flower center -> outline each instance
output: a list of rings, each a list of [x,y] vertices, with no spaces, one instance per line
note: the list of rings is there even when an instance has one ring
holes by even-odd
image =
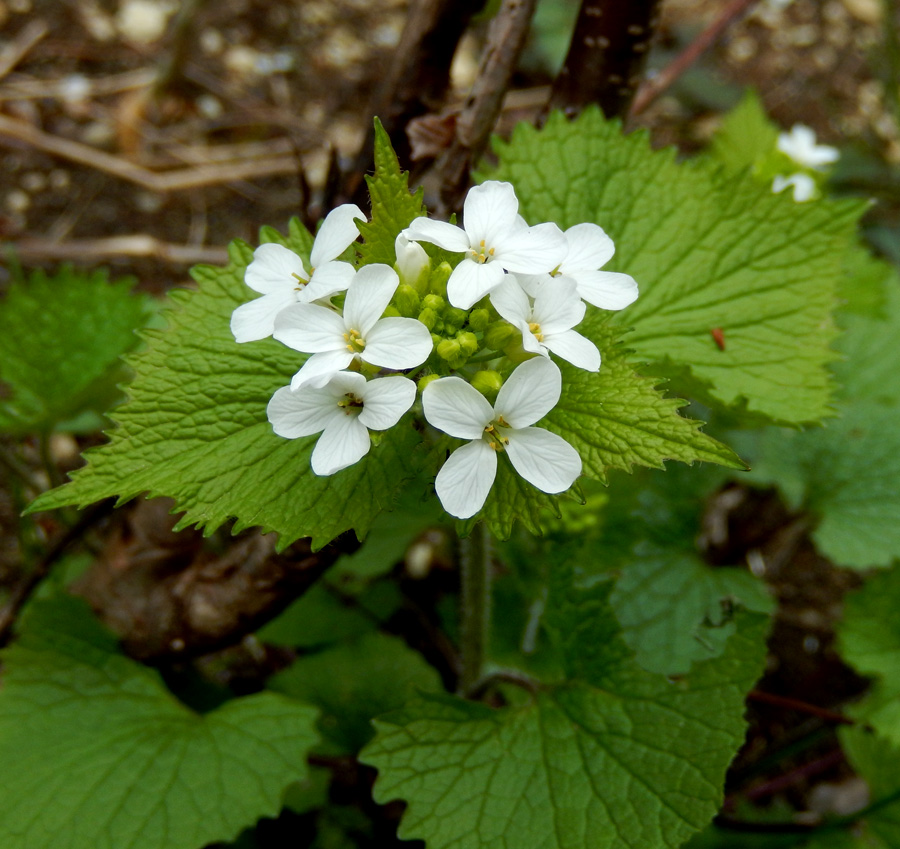
[[[495,249],[492,247],[487,249],[485,245],[485,240],[481,240],[478,248],[473,247],[469,249],[470,258],[475,261],[482,264],[487,262],[494,257]]]
[[[297,272],[293,272],[291,276],[296,280],[298,285],[295,287],[295,291],[302,291],[304,287],[309,283],[308,279],[303,279]]]
[[[347,343],[347,350],[355,354],[360,353],[365,349],[366,344],[359,331],[350,328],[345,334],[344,332],[343,337]]]
[[[530,322],[528,326],[530,331],[534,336],[539,343],[543,343],[544,339],[541,329],[541,325],[536,322]]]
[[[484,428],[484,437],[492,449],[498,452],[502,452],[509,443],[509,438],[503,435],[502,430],[510,427],[505,421],[501,415],[497,420],[490,423]]]
[[[342,409],[345,414],[349,416],[354,415],[358,415],[362,410],[364,406],[363,400],[358,396],[352,393],[346,393],[337,403],[338,407]]]

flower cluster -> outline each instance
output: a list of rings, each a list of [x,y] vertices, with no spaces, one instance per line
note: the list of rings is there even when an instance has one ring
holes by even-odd
[[[615,253],[611,240],[597,224],[579,224],[564,232],[552,222],[529,226],[518,213],[518,202],[511,184],[491,181],[470,190],[464,203],[463,227],[419,217],[395,238],[395,265],[371,264],[359,268],[342,260],[358,237],[357,220],[366,220],[357,206],[345,205],[332,211],[323,223],[311,249],[309,273],[298,255],[277,243],[259,246],[246,272],[245,283],[262,296],[235,309],[230,326],[238,343],[272,337],[307,357],[288,385],[276,391],[267,409],[275,433],[288,439],[321,434],[310,457],[316,475],[331,475],[361,460],[371,448],[370,430],[392,429],[410,410],[424,418],[424,432],[436,439],[440,433],[467,442],[453,451],[435,478],[435,490],[445,509],[457,518],[470,518],[482,508],[495,479],[501,453],[524,479],[548,494],[566,491],[581,473],[582,461],[575,448],[558,435],[535,425],[559,403],[563,376],[553,357],[596,373],[602,360],[596,345],[576,330],[589,307],[618,311],[636,300],[638,284],[626,274],[600,270]],[[421,245],[425,243],[458,255],[455,262],[435,262]]]

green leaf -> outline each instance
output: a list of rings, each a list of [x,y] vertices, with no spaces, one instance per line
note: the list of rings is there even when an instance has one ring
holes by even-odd
[[[826,427],[806,432],[767,431],[762,438],[759,463],[754,465],[754,480],[760,483],[776,483],[791,508],[805,508],[819,519],[812,536],[820,551],[840,566],[859,568],[887,566],[900,555],[900,491],[896,485],[900,475],[900,432],[897,428],[897,409],[869,400],[861,400],[842,408],[842,417],[829,422]]]
[[[441,681],[435,669],[400,639],[379,633],[371,633],[357,639],[299,659],[286,670],[274,676],[269,683],[269,688],[321,709],[322,715],[319,726],[327,754],[355,754],[372,736],[371,718],[398,708],[418,691],[436,691],[441,689]]]
[[[232,263],[226,268],[200,267],[193,272],[201,288],[196,292],[177,291],[170,296],[177,308],[168,311],[169,329],[149,334],[151,347],[130,360],[137,377],[129,388],[129,401],[116,411],[109,443],[86,453],[88,466],[74,473],[72,482],[41,496],[28,509],[32,512],[73,504],[84,505],[113,495],[125,500],[144,492],[171,497],[184,513],[178,528],[194,523],[209,532],[236,517],[235,531],[254,525],[281,534],[280,546],[309,535],[317,549],[347,529],[363,537],[380,511],[391,508],[395,493],[410,474],[410,456],[420,437],[406,420],[383,434],[374,434],[370,453],[358,463],[330,477],[317,477],[310,469],[310,455],[319,435],[291,440],[274,435],[266,418],[266,407],[275,390],[287,384],[302,362],[302,356],[273,340],[236,344],[228,326],[232,311],[249,297],[242,278],[253,253],[249,246],[235,242],[230,249]],[[292,227],[292,236],[282,242],[301,253],[309,240]],[[265,234],[274,240],[275,230]]]
[[[698,430],[704,423],[679,416],[677,410],[686,405],[683,400],[668,398],[654,388],[660,380],[637,375],[628,360],[627,351],[618,340],[620,330],[606,322],[595,310],[594,317],[579,327],[579,331],[596,343],[603,357],[599,373],[591,373],[562,362],[563,391],[559,402],[542,422],[549,430],[556,432],[576,448],[584,462],[584,475],[606,483],[609,468],[630,471],[633,465],[662,468],[665,460],[672,459],[687,463],[702,461],[743,469],[745,465],[732,450]]]
[[[397,235],[409,225],[414,218],[425,214],[422,202],[424,191],[421,187],[412,195],[408,188],[409,173],[401,171],[398,159],[391,145],[389,137],[379,120],[375,117],[375,175],[366,177],[372,204],[371,222],[357,224],[365,241],[359,248],[361,264],[382,263],[392,267],[396,260],[394,245]]]
[[[842,728],[839,733],[841,744],[852,766],[869,783],[871,803],[862,813],[861,821],[855,824],[854,830],[860,837],[859,849],[900,849],[900,771],[896,768],[900,760],[900,748],[895,741],[889,742],[878,735],[869,733],[859,728]]]
[[[696,555],[676,550],[637,548],[638,556],[622,570],[610,600],[623,629],[623,638],[634,651],[637,662],[647,670],[671,675],[687,673],[694,662],[721,654],[726,642],[735,630],[733,607],[738,606],[760,613],[771,614],[774,605],[761,582],[742,568],[714,568],[702,562]]]
[[[900,605],[900,570],[895,568],[869,577],[861,589],[848,595],[844,607],[844,618],[837,632],[842,657],[860,673],[878,679],[878,683],[863,702],[854,709],[855,715],[863,718],[887,739],[900,746],[900,623],[896,613]]]
[[[115,385],[128,374],[119,357],[135,348],[140,341],[135,331],[145,326],[154,309],[149,296],[132,292],[133,280],[108,281],[105,271],[84,272],[64,267],[51,277],[38,270],[31,273],[26,281],[12,284],[0,310],[0,383],[7,383],[11,396],[4,400],[0,394],[0,429],[18,434],[59,430],[95,429],[102,425],[101,415],[120,397]],[[78,416],[85,427],[78,428]]]
[[[191,849],[232,837],[259,818],[278,813],[284,788],[306,776],[305,755],[315,741],[315,710],[268,692],[235,700],[201,717],[175,700],[154,671],[116,653],[114,639],[97,625],[83,603],[63,595],[50,602],[34,603],[18,643],[4,653],[4,685],[0,695],[0,759],[10,767],[0,772],[5,811],[0,823],[0,842],[7,849]]]
[[[513,182],[521,203],[521,212],[529,222],[554,221],[564,228],[588,220],[602,225],[616,242],[617,254],[609,268],[633,275],[642,290],[637,302],[615,316],[615,322],[636,328],[628,344],[659,373],[684,373],[690,393],[721,406],[740,408],[775,422],[812,423],[830,414],[831,381],[825,366],[835,357],[828,347],[836,333],[831,316],[846,249],[855,242],[855,224],[865,205],[855,201],[797,204],[744,176],[725,177],[714,160],[678,163],[672,150],[652,152],[643,131],[622,136],[618,121],[606,121],[592,108],[571,123],[555,112],[541,131],[520,123],[509,143],[496,143],[500,166],[488,176]],[[726,348],[720,351],[710,331],[722,329]]]
[[[711,141],[710,153],[731,172],[739,172],[749,169],[761,160],[775,153],[779,131],[776,125],[770,121],[764,110],[758,95],[752,89],[748,89],[738,106],[726,115]]]
[[[697,664],[690,677],[674,682],[639,669],[615,634],[617,627],[606,602],[607,586],[573,592],[554,604],[554,623],[573,679],[542,688],[524,705],[496,710],[443,695],[422,696],[395,713],[376,719],[377,737],[362,753],[362,759],[379,770],[374,793],[380,803],[401,797],[408,805],[398,833],[403,839],[423,838],[431,849],[476,846],[514,846],[524,849],[601,846],[607,849],[676,847],[713,817],[719,803],[725,768],[743,739],[742,698],[760,672],[764,654],[762,622],[747,615],[721,658]]]
[[[836,377],[841,386],[841,397],[848,401],[865,400],[869,399],[894,406],[900,406],[900,350],[897,343],[900,338],[900,282],[896,278],[896,273],[888,267],[891,277],[884,293],[882,316],[848,315],[843,317],[845,332],[840,338],[837,347],[846,358],[835,363],[833,367]],[[878,265],[878,269],[883,271],[884,263]]]

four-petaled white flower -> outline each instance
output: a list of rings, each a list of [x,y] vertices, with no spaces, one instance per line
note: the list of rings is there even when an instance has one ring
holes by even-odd
[[[561,437],[544,429],[532,426],[555,406],[561,394],[561,375],[557,366],[541,356],[519,365],[502,386],[493,407],[474,387],[458,377],[441,378],[428,384],[423,393],[424,416],[431,425],[451,436],[472,441],[453,452],[436,477],[435,490],[445,510],[452,515],[463,519],[471,517],[481,509],[495,480],[499,453],[506,452],[514,468],[525,480],[546,493],[559,493],[569,488],[581,472],[582,462],[578,452]]]
[[[569,250],[560,265],[551,273],[552,277],[575,280],[579,297],[591,304],[605,310],[621,310],[635,301],[638,296],[637,282],[628,274],[599,270],[614,256],[615,248],[613,241],[597,224],[583,223],[573,226],[564,232]]]
[[[830,145],[817,145],[815,132],[809,127],[802,124],[795,124],[789,133],[780,133],[777,140],[777,149],[802,166],[817,170],[835,162],[840,156],[839,151]]]
[[[513,275],[508,275],[490,295],[491,302],[501,317],[521,330],[524,350],[546,356],[551,351],[577,367],[591,371],[598,371],[602,356],[594,344],[572,328],[584,318],[586,308],[577,291],[575,281],[569,278],[546,282],[538,287],[533,304]]]
[[[793,196],[794,202],[801,203],[814,199],[817,195],[817,190],[815,181],[810,175],[799,172],[789,176],[777,175],[773,178],[772,188],[772,192],[777,194],[783,192],[787,187],[792,187]]]
[[[274,243],[263,244],[255,250],[253,260],[246,270],[244,280],[252,290],[262,293],[261,297],[240,306],[232,313],[231,328],[237,342],[256,341],[272,335],[276,318],[283,309],[297,302],[307,303],[323,299],[346,289],[355,274],[351,264],[334,260],[360,235],[354,220],[366,218],[356,205],[346,204],[333,209],[325,219],[315,239],[310,256],[311,271],[307,273],[302,260],[296,253],[281,245]]]
[[[450,224],[421,217],[414,219],[404,234],[408,239],[433,243],[448,251],[465,253],[465,257],[452,272],[447,285],[448,300],[457,308],[468,309],[502,282],[505,271],[527,274],[548,273],[559,265],[566,253],[565,237],[555,224],[549,223],[529,227],[518,215],[518,203],[512,185],[506,182],[488,181],[469,190],[464,203],[462,228]]]
[[[417,386],[409,379],[399,376],[379,378],[368,381],[360,373],[340,372],[333,375],[324,386],[316,388],[305,386],[295,392],[288,386],[277,390],[268,405],[267,416],[276,434],[290,439],[322,433],[311,455],[311,466],[316,475],[330,475],[357,462],[370,450],[369,429],[385,430],[395,425],[414,403]]]
[[[412,368],[424,362],[434,345],[427,327],[416,319],[396,317],[381,318],[399,284],[397,273],[387,265],[371,264],[357,271],[348,287],[342,315],[329,308],[314,304],[295,304],[283,310],[275,321],[274,338],[295,350],[312,354],[292,380],[290,388],[296,390],[305,385],[322,387],[334,373],[347,368],[356,359],[378,367],[399,370]]]

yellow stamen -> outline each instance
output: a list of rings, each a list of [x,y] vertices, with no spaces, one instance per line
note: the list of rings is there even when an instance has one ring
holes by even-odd
[[[531,322],[529,325],[529,330],[535,337],[538,342],[543,342],[543,335],[541,331],[541,327],[539,323]]]
[[[361,353],[365,348],[366,344],[360,333],[354,329],[350,329],[348,332],[343,334],[343,337],[347,343],[347,350],[353,353]]]

